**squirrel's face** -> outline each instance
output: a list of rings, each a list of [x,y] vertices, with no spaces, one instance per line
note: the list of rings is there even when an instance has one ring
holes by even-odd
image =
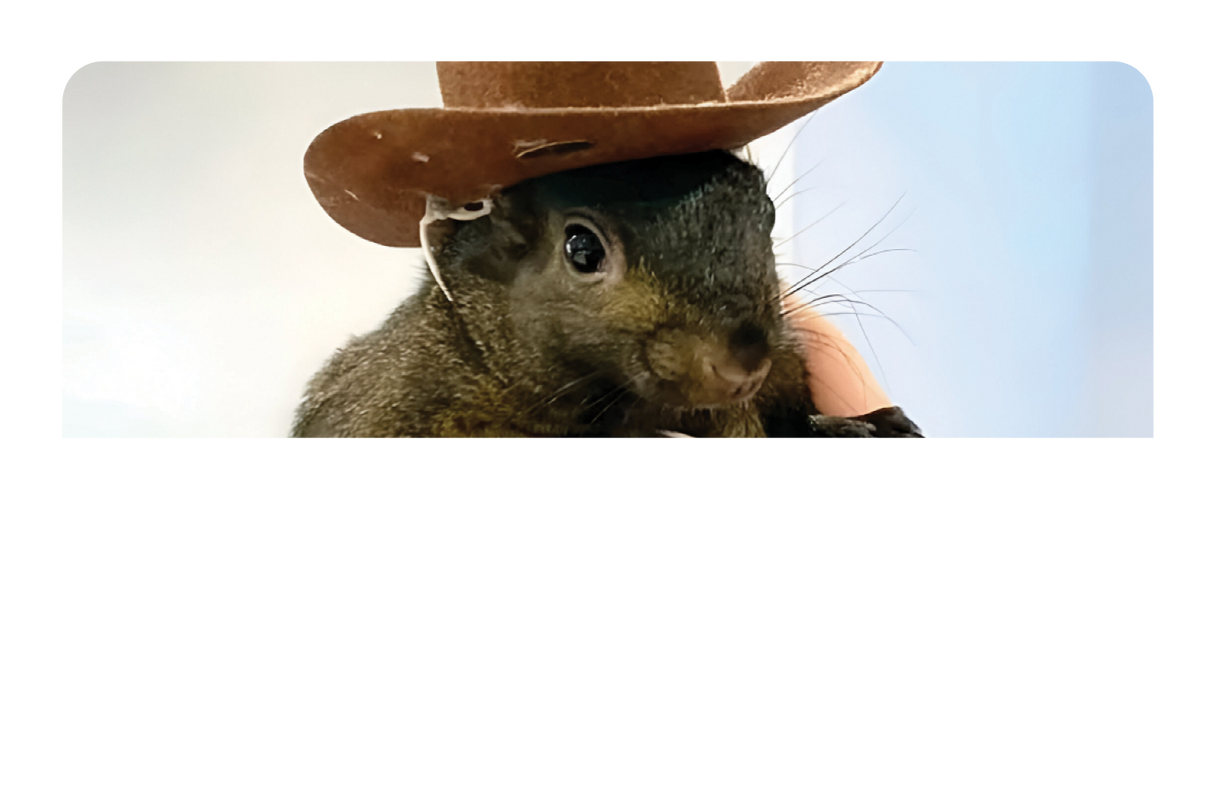
[[[503,320],[493,332],[508,343],[511,360],[553,374],[554,382],[589,377],[628,389],[640,399],[668,408],[710,408],[746,402],[762,385],[771,366],[771,349],[782,339],[778,287],[771,242],[774,213],[761,170],[723,151],[578,169],[529,181],[502,192],[489,216],[459,225],[459,238],[449,239],[442,255],[465,278],[449,280],[459,306],[463,286],[474,310],[464,320],[489,318],[494,307]]]

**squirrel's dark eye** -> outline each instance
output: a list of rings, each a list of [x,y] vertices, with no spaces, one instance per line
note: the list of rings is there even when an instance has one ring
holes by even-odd
[[[605,258],[605,250],[597,235],[589,229],[580,225],[572,225],[566,229],[565,254],[575,269],[582,273],[592,273],[600,271],[603,262]]]

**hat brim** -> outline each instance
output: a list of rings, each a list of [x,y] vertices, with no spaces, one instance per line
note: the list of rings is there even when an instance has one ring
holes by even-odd
[[[779,88],[748,87],[748,93],[767,97],[734,100],[735,90],[748,80],[745,76],[722,103],[619,109],[608,108],[480,110],[452,108],[387,110],[355,116],[326,129],[311,144],[304,157],[305,178],[319,203],[336,222],[362,238],[391,247],[420,247],[418,226],[425,210],[425,197],[430,194],[460,204],[484,198],[523,180],[580,167],[667,155],[739,148],[790,123],[867,81],[881,67],[879,62],[862,63],[814,63],[813,82],[799,81]],[[823,66],[839,66],[833,72]]]

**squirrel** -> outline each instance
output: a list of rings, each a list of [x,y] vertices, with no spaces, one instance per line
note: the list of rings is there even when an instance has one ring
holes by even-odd
[[[414,436],[922,436],[898,406],[854,418],[821,416],[810,397],[803,342],[784,317],[771,237],[775,214],[762,170],[730,152],[721,150],[589,166],[522,181],[487,198],[422,222],[422,240],[434,273],[373,332],[353,339],[335,354],[309,384],[291,431],[295,437]]]

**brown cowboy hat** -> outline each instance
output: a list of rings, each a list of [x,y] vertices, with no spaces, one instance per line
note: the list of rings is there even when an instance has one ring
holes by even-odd
[[[757,65],[725,92],[715,62],[438,62],[437,71],[444,107],[380,111],[352,117],[325,130],[311,144],[304,158],[305,176],[316,198],[334,220],[361,237],[386,246],[417,247],[427,194],[458,205],[489,197],[496,191],[527,179],[579,167],[665,155],[738,148],[776,130],[864,83],[878,71],[881,62],[767,62]]]

